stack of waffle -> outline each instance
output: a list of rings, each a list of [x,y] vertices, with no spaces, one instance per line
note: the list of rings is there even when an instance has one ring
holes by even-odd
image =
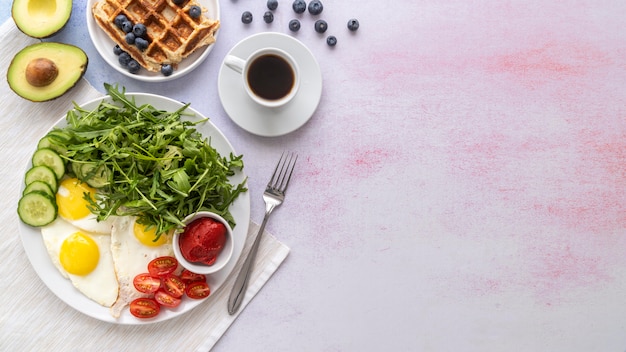
[[[204,15],[205,9],[194,0],[184,0],[179,6],[170,0],[102,0],[95,3],[92,10],[94,18],[98,24],[113,40],[117,44],[142,66],[148,70],[154,72],[160,71],[162,65],[169,64],[176,68],[181,61],[198,49],[215,42],[215,33],[219,27],[219,21],[210,19]],[[127,44],[125,39],[126,33],[116,26],[115,19],[119,15],[124,15],[134,24],[141,23],[145,25],[147,29],[146,39],[150,45],[144,51],[140,50],[134,45]],[[189,9],[193,6],[201,6],[203,14],[197,18],[192,18],[189,14]]]

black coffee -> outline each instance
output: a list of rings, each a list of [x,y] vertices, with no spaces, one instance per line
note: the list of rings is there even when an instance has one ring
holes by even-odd
[[[283,98],[292,90],[295,80],[295,74],[289,63],[285,59],[273,54],[261,55],[253,61],[248,69],[247,80],[252,91],[259,97],[269,100],[277,100]]]

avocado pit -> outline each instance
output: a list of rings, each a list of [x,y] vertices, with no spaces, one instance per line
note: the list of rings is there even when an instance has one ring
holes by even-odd
[[[28,83],[35,87],[43,87],[47,86],[53,82],[57,77],[59,72],[58,68],[54,62],[46,58],[37,58],[28,63],[25,72],[26,79]]]

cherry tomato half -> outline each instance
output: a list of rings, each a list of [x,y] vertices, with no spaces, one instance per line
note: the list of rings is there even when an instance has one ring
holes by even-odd
[[[207,283],[201,281],[197,281],[191,283],[186,286],[185,292],[187,296],[193,299],[202,299],[208,297],[210,294],[210,289]]]
[[[156,316],[160,311],[159,305],[156,300],[149,298],[137,298],[130,303],[130,313],[134,316],[138,318],[150,318]]]
[[[161,284],[161,280],[152,276],[148,273],[143,273],[136,276],[133,280],[133,284],[137,291],[148,294],[156,292],[160,288]]]
[[[148,263],[148,271],[152,276],[157,277],[163,277],[174,272],[178,266],[178,262],[175,257],[167,256],[163,256],[154,259]]]
[[[181,298],[185,291],[185,284],[180,277],[170,274],[163,278],[163,287],[165,291],[171,295],[176,298]]]
[[[168,293],[163,290],[159,290],[155,293],[154,297],[155,299],[160,305],[168,307],[173,308],[177,307],[181,302],[181,298],[178,298],[174,297]]]
[[[184,269],[181,274],[181,279],[187,284],[191,283],[192,282],[201,281],[206,282],[206,276],[202,274],[198,274],[190,271],[188,269]]]

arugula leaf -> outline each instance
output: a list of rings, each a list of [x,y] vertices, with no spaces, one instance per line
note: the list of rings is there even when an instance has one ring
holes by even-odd
[[[208,119],[193,122],[181,119],[189,104],[173,112],[159,110],[148,104],[137,106],[133,98],[126,97],[124,89],[118,90],[117,86],[105,84],[105,88],[115,103],[101,102],[95,110],[88,111],[76,105],[67,115],[68,127],[55,129],[67,136],[65,159],[70,163],[69,172],[83,181],[90,183],[100,177],[99,192],[95,200],[87,197],[90,209],[101,221],[113,215],[124,216],[128,215],[137,216],[139,223],[156,227],[157,237],[181,225],[184,217],[198,211],[212,211],[220,215],[234,227],[235,222],[228,208],[239,194],[247,191],[246,180],[234,186],[228,179],[244,167],[241,155],[221,156],[194,127]],[[80,173],[81,165],[89,165],[87,174]]]

